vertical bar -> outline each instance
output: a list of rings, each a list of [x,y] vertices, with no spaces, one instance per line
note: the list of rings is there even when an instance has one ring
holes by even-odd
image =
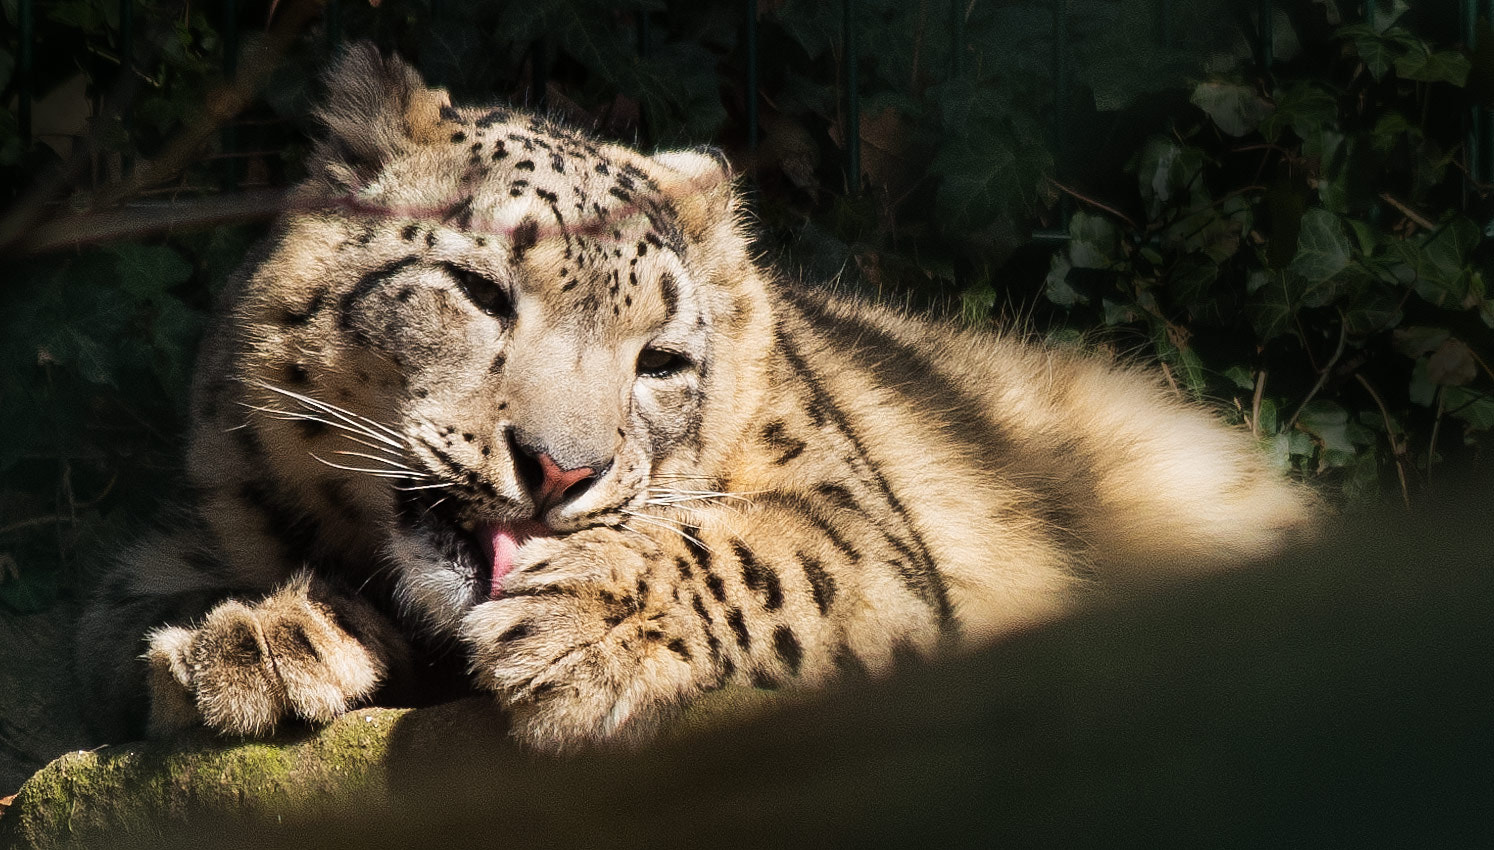
[[[134,0],[119,0],[119,36],[118,47],[122,85],[116,87],[117,91],[134,93],[137,84],[134,78]],[[120,109],[119,118],[127,140],[131,139],[133,122],[131,120],[132,111],[128,102],[116,103],[115,108]],[[120,165],[122,174],[129,174],[132,169],[133,162],[127,145],[126,150],[121,154]],[[125,101],[131,101],[134,97],[126,97]]]
[[[747,147],[749,160],[755,168],[759,129],[758,124],[759,120],[758,109],[759,83],[757,13],[758,0],[744,0],[745,17],[744,26],[744,36],[747,74],[746,91]]]
[[[645,59],[652,53],[653,39],[653,33],[648,12],[641,9],[635,13],[636,29],[636,51],[640,61]],[[638,134],[640,146],[651,146],[654,141],[651,117],[647,108],[640,102]]]
[[[1376,6],[1377,0],[1364,0],[1364,17],[1365,23],[1373,29],[1375,25],[1377,7]]]
[[[340,45],[343,36],[342,13],[340,0],[327,0],[324,13],[325,34],[328,50],[334,50]]]
[[[238,0],[223,0],[222,17],[223,70],[225,78],[232,84],[236,77],[239,46],[239,15]],[[230,117],[221,129],[221,140],[223,152],[230,155],[224,158],[224,178],[227,188],[234,189],[239,181],[239,161],[231,155],[238,149],[237,129]]]
[[[1055,171],[1061,169],[1065,162],[1067,115],[1069,103],[1069,74],[1067,66],[1067,0],[1053,0],[1053,21],[1052,74],[1054,82],[1054,101],[1053,144]],[[1063,231],[1067,235],[1069,222],[1072,215],[1072,200],[1065,194],[1059,204]]]
[[[1487,183],[1494,168],[1494,126],[1494,113],[1475,103],[1469,109],[1466,139],[1468,177],[1475,183]],[[1494,2],[1470,0],[1462,0],[1461,30],[1464,42],[1470,52],[1476,51],[1479,34],[1479,23],[1482,16],[1486,26],[1494,16]],[[1469,190],[1464,192],[1465,207],[1471,199]]]
[[[965,18],[962,7],[963,0],[950,0],[950,24],[951,54],[950,71],[951,77],[957,77],[961,73],[965,43],[964,34],[964,22]]]
[[[1258,29],[1257,60],[1262,74],[1268,77],[1271,73],[1271,68],[1274,62],[1274,11],[1270,0],[1259,0],[1258,7]]]
[[[849,194],[858,194],[860,187],[859,174],[860,170],[859,153],[859,113],[857,48],[853,23],[853,0],[842,0],[842,17],[844,73],[846,84],[845,138],[847,151],[847,185]]]
[[[19,131],[23,145],[28,147],[32,137],[32,110],[34,81],[33,76],[33,57],[34,19],[33,0],[19,0],[18,12],[19,43],[16,72],[19,103],[17,115]]]
[[[532,49],[531,70],[531,87],[529,95],[529,105],[539,108],[543,108],[547,101],[547,94],[550,65],[550,42],[548,36],[541,36],[534,44]]]

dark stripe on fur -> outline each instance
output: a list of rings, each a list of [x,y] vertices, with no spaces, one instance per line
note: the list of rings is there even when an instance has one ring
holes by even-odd
[[[749,590],[762,594],[764,608],[769,611],[775,611],[782,607],[784,601],[780,579],[774,571],[759,561],[755,555],[740,541],[733,540],[732,549],[742,568],[743,581]]]
[[[839,407],[786,334],[781,329],[776,336],[780,349],[812,396],[811,401],[852,444],[861,464],[912,539],[916,556],[910,589],[936,609],[942,623],[947,627],[953,626],[953,613],[942,576],[907,509],[893,491],[880,469],[873,463],[861,440],[846,415]],[[919,409],[928,409],[930,400],[924,400],[918,404]],[[943,411],[946,404],[942,401],[932,405]],[[799,301],[790,295],[795,305]]]
[[[366,274],[350,289],[342,295],[338,307],[339,327],[345,331],[353,331],[353,311],[359,302],[390,277],[399,271],[415,263],[418,258],[414,256],[410,256],[387,264]]]

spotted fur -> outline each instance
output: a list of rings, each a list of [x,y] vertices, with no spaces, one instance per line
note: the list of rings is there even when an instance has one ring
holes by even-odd
[[[1265,466],[1248,437],[1167,393],[1147,373],[998,336],[965,332],[790,285],[753,262],[725,164],[707,152],[639,153],[514,109],[456,107],[399,61],[357,46],[336,67],[320,117],[329,129],[277,230],[234,285],[196,373],[186,518],[125,556],[87,618],[79,660],[100,693],[161,731],[199,724],[234,733],[261,734],[287,719],[324,720],[400,685],[418,692],[435,659],[455,659],[468,680],[509,707],[518,739],[547,750],[643,735],[674,707],[727,682],[773,687],[822,684],[848,667],[876,674],[905,654],[989,639],[1055,615],[1085,589],[1271,553],[1307,514],[1307,498]],[[500,578],[472,530],[539,522],[555,533],[524,541]],[[538,495],[547,474],[537,462],[590,474],[556,499]]]

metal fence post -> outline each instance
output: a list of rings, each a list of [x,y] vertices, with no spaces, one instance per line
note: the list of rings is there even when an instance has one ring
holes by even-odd
[[[842,0],[843,63],[846,92],[845,128],[844,136],[847,153],[847,188],[849,194],[858,194],[860,189],[859,113],[857,51],[853,17],[853,0]]]
[[[33,75],[33,62],[34,18],[33,0],[18,0],[18,20],[19,38],[18,53],[15,73],[18,92],[18,108],[17,113],[18,127],[23,145],[28,146],[32,138],[32,111],[34,80]]]
[[[759,82],[757,31],[757,10],[758,0],[745,0],[744,5],[745,14],[744,23],[744,46],[746,62],[746,143],[749,160],[755,165],[759,128],[758,102]]]

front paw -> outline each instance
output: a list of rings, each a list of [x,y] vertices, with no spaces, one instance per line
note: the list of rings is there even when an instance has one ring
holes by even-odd
[[[329,593],[319,584],[303,576],[254,605],[231,599],[216,606],[196,628],[164,627],[151,632],[145,657],[150,666],[151,729],[156,735],[201,724],[220,732],[244,735],[264,735],[287,717],[325,723],[369,698],[394,667],[408,663],[408,650],[390,625],[363,600]]]
[[[691,651],[669,589],[652,568],[657,555],[648,540],[609,529],[595,529],[565,537],[531,541],[505,580],[502,598],[476,606],[463,623],[463,636],[471,648],[474,672],[480,685],[494,692],[510,711],[515,737],[530,746],[554,753],[644,730],[654,718],[694,690]]]

